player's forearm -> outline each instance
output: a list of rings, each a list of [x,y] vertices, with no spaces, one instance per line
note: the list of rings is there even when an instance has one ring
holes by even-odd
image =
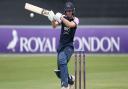
[[[66,19],[62,17],[61,18],[62,22],[68,27],[70,28],[75,27],[75,23],[71,22]]]
[[[55,28],[59,25],[58,24],[54,19],[51,23],[52,23],[52,27]]]

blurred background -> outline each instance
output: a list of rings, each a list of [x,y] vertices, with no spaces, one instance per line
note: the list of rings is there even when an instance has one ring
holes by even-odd
[[[32,19],[30,16],[30,12],[24,9],[24,6],[26,2],[30,3],[37,6],[51,10],[55,12],[59,12],[63,13],[64,3],[68,0],[0,0],[0,89],[60,89],[60,80],[55,76],[54,70],[57,69],[57,56],[55,47],[57,43],[60,33],[60,28],[53,30],[50,22],[47,17],[36,14]],[[128,89],[128,37],[127,39],[128,33],[128,0],[73,0],[76,8],[76,15],[80,20],[80,25],[76,33],[76,49],[83,49],[86,53],[86,89]],[[68,65],[70,74],[74,75],[74,55],[73,55]]]
[[[74,0],[76,8],[76,14],[80,19],[80,24],[83,25],[120,25],[124,25],[128,24],[128,10],[127,12],[128,6],[128,0]],[[47,18],[43,16],[38,15],[36,14],[34,18],[30,18],[29,15],[31,13],[25,10],[24,9],[24,5],[26,2],[31,3],[40,7],[41,7],[45,8],[49,10],[53,10],[55,12],[59,12],[63,13],[64,3],[67,1],[65,0],[0,0],[0,25],[49,25],[49,22]]]

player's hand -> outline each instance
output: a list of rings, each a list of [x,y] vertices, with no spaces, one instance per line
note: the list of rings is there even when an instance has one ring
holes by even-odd
[[[48,18],[52,23],[53,20],[55,15],[53,11],[51,10],[49,13]]]
[[[52,27],[55,28],[60,24],[55,20],[54,20],[50,23],[52,23]]]
[[[61,23],[61,19],[62,15],[61,13],[56,13],[56,16],[55,14],[54,19],[60,23]]]

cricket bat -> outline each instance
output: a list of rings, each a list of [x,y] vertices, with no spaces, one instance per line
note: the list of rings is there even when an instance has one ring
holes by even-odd
[[[42,15],[47,16],[49,15],[49,10],[42,8],[39,7],[28,3],[25,3],[25,9],[32,12]]]

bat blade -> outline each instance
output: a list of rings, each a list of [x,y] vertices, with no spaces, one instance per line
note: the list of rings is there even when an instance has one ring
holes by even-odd
[[[25,3],[25,9],[35,13],[40,14],[46,16],[48,16],[49,12],[48,10],[44,9],[34,5],[27,3]]]

